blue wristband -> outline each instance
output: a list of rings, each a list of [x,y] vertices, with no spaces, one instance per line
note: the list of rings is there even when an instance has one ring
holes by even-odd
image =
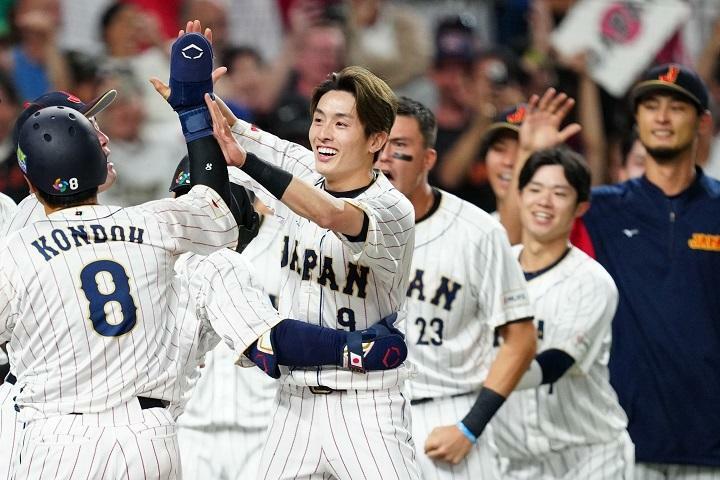
[[[472,444],[476,444],[477,440],[477,437],[464,425],[462,421],[458,421],[457,426],[458,428]]]

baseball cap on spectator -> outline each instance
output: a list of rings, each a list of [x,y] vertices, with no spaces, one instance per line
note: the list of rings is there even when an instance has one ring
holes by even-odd
[[[105,92],[90,102],[85,103],[77,97],[69,93],[58,91],[51,92],[43,95],[30,102],[26,102],[23,110],[17,118],[13,132],[13,142],[17,144],[18,135],[21,128],[25,121],[34,113],[44,108],[52,106],[61,106],[68,107],[83,113],[85,117],[90,118],[96,115],[109,106],[114,101],[117,96],[117,91],[112,89]]]
[[[632,89],[630,93],[630,97],[633,107],[637,107],[639,100],[647,94],[660,91],[675,93],[686,99],[695,106],[701,113],[709,108],[709,97],[707,88],[705,84],[696,72],[680,64],[665,64],[652,67],[646,71]]]
[[[449,61],[471,64],[475,58],[475,18],[469,15],[464,14],[447,17],[440,21],[435,32],[435,64],[436,66],[444,62]]]
[[[502,136],[507,135],[517,139],[519,135],[520,127],[525,118],[527,111],[527,104],[521,103],[500,112],[495,116],[493,123],[489,126],[484,135],[481,143],[480,152],[480,159],[485,157],[492,144]]]

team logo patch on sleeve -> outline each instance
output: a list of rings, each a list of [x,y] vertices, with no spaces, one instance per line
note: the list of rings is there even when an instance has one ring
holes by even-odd
[[[503,303],[504,307],[512,307],[525,306],[529,304],[528,296],[526,291],[522,290],[516,290],[507,293],[503,295]]]
[[[716,251],[720,251],[720,235],[714,234],[697,233],[693,233],[691,238],[688,241],[688,247],[694,250]]]

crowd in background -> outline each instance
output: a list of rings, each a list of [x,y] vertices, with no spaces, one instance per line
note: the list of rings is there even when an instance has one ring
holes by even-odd
[[[642,147],[635,140],[626,99],[611,96],[588,76],[586,56],[560,57],[551,48],[550,35],[576,0],[125,0],[7,0],[0,3],[0,188],[18,202],[28,191],[14,158],[12,128],[22,104],[50,90],[66,90],[87,101],[113,87],[120,93],[117,101],[97,118],[101,127],[112,140],[112,159],[120,177],[105,203],[132,205],[166,195],[167,172],[174,168],[185,147],[176,117],[147,80],[152,76],[167,80],[169,46],[184,18],[197,18],[213,29],[216,63],[229,69],[215,88],[238,115],[279,136],[306,145],[310,120],[309,101],[313,88],[330,73],[348,65],[363,65],[381,77],[400,95],[406,95],[429,106],[438,118],[438,160],[430,182],[487,210],[495,209],[495,200],[488,183],[488,170],[480,153],[482,134],[497,113],[552,85],[578,99],[570,121],[580,121],[584,131],[572,140],[572,147],[584,154],[591,166],[594,184],[613,182],[642,171]],[[696,68],[710,88],[714,106],[720,105],[720,3],[711,0],[688,0],[693,14],[656,54],[656,62],[677,61]],[[720,176],[720,137],[717,126],[700,132],[697,159],[711,176]]]

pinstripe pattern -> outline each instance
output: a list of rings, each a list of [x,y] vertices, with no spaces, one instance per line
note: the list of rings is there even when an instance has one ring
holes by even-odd
[[[720,467],[711,467],[692,465],[664,464],[642,463],[636,463],[634,471],[635,475],[634,480],[720,480]]]
[[[11,219],[16,212],[18,208],[14,201],[9,197],[1,193],[0,194],[0,238],[2,238],[2,232],[4,231],[5,225],[9,223]]]
[[[14,386],[8,383],[3,383],[0,387],[0,478],[5,479],[9,479],[12,465],[19,445],[21,432],[20,425],[16,420],[17,415],[14,406]]]
[[[447,479],[460,480],[464,479],[471,480],[479,479],[484,480],[491,480],[499,478],[499,467],[490,447],[487,443],[488,435],[481,436],[477,444],[457,466],[442,462],[434,462],[424,454],[424,442],[434,427],[445,425],[452,425],[468,413],[477,396],[473,393],[456,397],[439,398],[433,401],[411,406],[413,417],[412,428],[413,438],[417,439],[416,449],[423,480],[442,480]]]
[[[282,211],[285,228],[285,255],[283,256],[278,310],[282,316],[302,320],[325,327],[348,329],[341,324],[348,319],[350,309],[354,318],[355,330],[364,329],[388,315],[399,310],[403,304],[414,243],[414,211],[409,201],[393,187],[384,175],[378,172],[376,179],[370,187],[352,199],[344,199],[365,211],[369,218],[368,236],[364,243],[354,243],[289,211]],[[315,170],[313,152],[293,143],[280,139],[239,119],[232,128],[234,136],[246,150],[322,188],[323,180]],[[388,388],[401,383],[408,375],[408,368],[404,365],[394,370],[360,374],[332,367],[289,370],[281,367],[283,374],[282,382],[298,385],[323,385],[337,389],[365,389]],[[236,168],[229,168],[232,182],[244,184],[256,191],[264,189]],[[348,283],[351,273],[363,272],[362,267],[368,268],[363,289],[357,282]]]
[[[98,479],[127,480],[142,478],[173,479],[181,477],[175,426],[168,410],[160,408],[141,410],[137,401],[133,401],[100,414],[64,415],[31,421],[25,428],[21,450],[16,466],[16,480],[53,478],[72,480]]]
[[[224,344],[220,344],[205,357],[205,367],[184,413],[178,420],[178,436],[184,473],[189,478],[243,479],[255,478],[277,387],[276,382],[256,368],[239,368],[234,364],[238,356]],[[248,246],[242,255],[257,267],[251,279],[263,285],[269,293],[277,297],[279,288],[280,238],[281,226],[273,217],[265,217],[257,236]]]
[[[478,390],[485,379],[492,359],[493,333],[496,328],[510,321],[532,316],[523,274],[512,253],[504,231],[500,224],[479,208],[443,191],[439,206],[433,214],[416,225],[416,241],[407,296],[407,339],[410,359],[418,372],[411,380],[411,398],[442,397]],[[465,412],[449,423],[455,423]],[[425,439],[417,439],[419,445]]]
[[[529,458],[523,459],[515,458],[509,459],[501,474],[501,479],[514,480],[575,480],[579,479],[596,480],[634,480],[634,450],[628,434],[624,432],[619,438],[609,442],[600,444],[579,445],[556,452],[549,452],[538,458]]]
[[[576,361],[572,368],[556,383],[513,393],[491,422],[493,438],[501,455],[509,459],[513,478],[558,478],[621,479],[632,457],[621,453],[632,446],[626,431],[627,419],[609,382],[607,364],[610,346],[610,326],[618,301],[617,290],[610,276],[600,265],[578,249],[573,248],[555,267],[528,281],[528,288],[535,310],[535,320],[541,336],[538,347],[539,351],[555,348],[565,351]],[[523,246],[514,249],[518,255]]]
[[[234,243],[238,234],[232,217],[218,195],[206,187],[195,187],[189,195],[178,200],[163,200],[125,209],[101,206],[87,206],[63,210],[10,235],[0,255],[0,339],[9,339],[14,355],[12,364],[22,391],[18,396],[22,420],[55,413],[82,412],[99,412],[123,403],[142,392],[163,386],[172,375],[173,325],[166,319],[175,307],[171,291],[174,274],[172,270],[176,255],[190,249],[205,253]],[[79,286],[79,271],[88,263],[98,259],[111,259],[124,267],[130,279],[131,294],[138,309],[135,328],[121,337],[101,337],[86,321],[88,306],[86,298]],[[94,232],[89,225],[100,225],[107,234],[107,241],[97,242],[97,233],[88,233],[89,241],[73,239],[64,244],[48,239],[56,253],[44,253],[30,243],[41,237],[51,239],[55,232],[85,226],[87,232]],[[137,240],[142,229],[142,242],[129,240],[134,231]],[[111,308],[107,313],[111,319],[117,313]],[[119,322],[122,318],[116,315],[112,321]]]
[[[336,478],[417,478],[418,473],[407,423],[404,400],[396,389],[410,373],[408,367],[404,364],[398,369],[361,374],[332,367],[281,369],[284,393],[280,394],[261,462],[260,472],[268,472],[266,478],[323,478],[326,473]],[[376,172],[376,178],[370,186],[352,199],[345,199],[365,212],[369,220],[366,242],[351,242],[344,236],[322,228],[284,209],[276,208],[276,214],[284,220],[283,254],[278,309],[282,317],[294,318],[330,328],[360,330],[401,309],[404,302],[414,242],[414,213],[411,203],[393,187],[382,173]],[[250,152],[323,189],[323,181],[314,169],[314,153],[239,121],[232,127],[235,138]],[[300,386],[322,385],[335,389],[356,391],[354,402],[345,402],[346,394],[334,394],[319,398]],[[230,168],[232,181],[248,181],[242,172]],[[263,189],[249,181],[248,185],[256,191]]]
[[[367,391],[355,390],[327,395],[314,395],[305,388],[284,384],[278,393],[277,408],[273,414],[275,418],[271,425],[258,476],[259,479],[323,478],[321,472],[330,473],[337,479],[415,479],[420,477],[414,458],[414,446],[409,432],[408,403],[397,388],[380,391]],[[284,443],[291,443],[286,453],[277,449]]]
[[[10,233],[19,230],[29,224],[39,220],[44,220],[47,218],[43,207],[37,200],[34,194],[30,194],[18,204],[11,217],[6,218],[5,224],[0,223],[0,240]]]

